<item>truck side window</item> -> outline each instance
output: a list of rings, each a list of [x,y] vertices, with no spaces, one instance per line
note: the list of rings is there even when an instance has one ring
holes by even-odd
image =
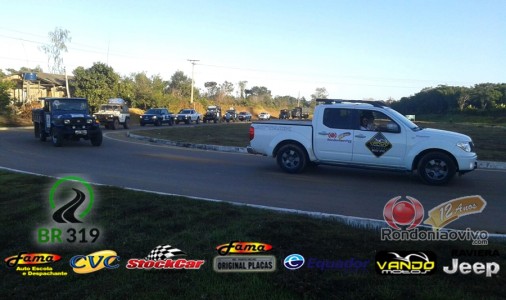
[[[349,109],[333,108],[325,108],[323,116],[323,124],[329,128],[344,129],[354,129],[353,118],[353,111]]]
[[[381,112],[375,111],[373,111],[375,127],[376,132],[377,131],[393,133],[400,133],[400,126],[388,116]]]

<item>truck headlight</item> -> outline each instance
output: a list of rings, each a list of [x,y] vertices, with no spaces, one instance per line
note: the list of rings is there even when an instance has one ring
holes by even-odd
[[[152,119],[157,119],[157,116],[153,116]]]
[[[466,152],[471,152],[471,147],[469,142],[459,142],[455,145],[460,148]]]
[[[69,119],[65,119],[64,122],[64,124],[68,125],[69,123],[70,125],[70,120]]]

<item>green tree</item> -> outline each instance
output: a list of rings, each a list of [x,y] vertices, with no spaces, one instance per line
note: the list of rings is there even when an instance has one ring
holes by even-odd
[[[75,90],[73,94],[79,97],[84,97],[89,100],[90,106],[97,107],[108,99],[118,97],[119,84],[120,76],[110,67],[103,63],[95,63],[91,68],[85,69],[83,67],[79,67],[74,70],[74,79],[71,83],[71,87]]]
[[[168,87],[169,93],[179,98],[189,99],[191,95],[191,90],[192,82],[191,78],[187,77],[182,71],[176,71],[171,77]],[[198,98],[198,90],[194,89],[194,95]]]
[[[62,52],[68,52],[67,48],[66,43],[71,41],[70,33],[68,30],[57,27],[53,32],[49,32],[50,43],[45,45],[41,45],[39,49],[43,51],[48,57],[48,69],[50,73],[57,74],[63,74],[65,69],[63,62]]]
[[[6,75],[4,72],[0,70],[0,114],[2,114],[7,111],[6,106],[10,104],[11,99],[10,95],[8,91],[14,87],[14,83],[10,81],[5,81],[2,79],[6,77]]]
[[[240,98],[240,99],[244,99],[245,97],[245,92],[246,86],[248,82],[249,81],[239,81],[238,83],[240,95],[239,94]]]
[[[320,87],[322,88],[317,88],[315,89],[315,93],[311,95],[311,99],[313,100],[318,99],[327,99],[328,95],[328,93],[325,87]]]
[[[211,82],[205,82],[204,85],[205,87],[208,91],[207,96],[210,98],[214,98],[216,95],[218,91],[217,83],[213,81]]]

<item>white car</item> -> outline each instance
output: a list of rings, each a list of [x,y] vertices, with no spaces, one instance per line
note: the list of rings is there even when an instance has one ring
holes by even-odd
[[[269,113],[265,112],[261,112],[258,116],[258,119],[261,120],[270,120],[271,117]]]
[[[469,136],[453,132],[419,127],[404,116],[380,102],[368,101],[349,101],[337,99],[319,99],[315,101],[324,103],[315,107],[313,121],[287,122],[263,122],[253,123],[249,131],[250,139],[249,153],[275,157],[279,166],[288,173],[298,173],[311,163],[316,164],[333,165],[407,172],[416,171],[424,183],[436,185],[445,184],[453,178],[456,173],[462,174],[475,170],[477,165],[477,158],[472,140]],[[365,117],[373,126],[363,127],[361,122]]]

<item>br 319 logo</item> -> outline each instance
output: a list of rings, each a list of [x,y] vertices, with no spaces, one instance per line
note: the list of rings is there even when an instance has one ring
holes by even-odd
[[[100,230],[97,228],[90,228],[79,226],[75,226],[75,224],[82,224],[84,219],[91,211],[94,201],[94,193],[90,184],[80,177],[74,176],[68,176],[60,179],[52,186],[49,195],[49,201],[52,212],[52,220],[59,224],[54,227],[43,227],[37,229],[37,243],[63,243],[64,241],[68,243],[94,243],[100,238]],[[67,200],[57,208],[56,201],[61,202]],[[87,201],[86,208],[81,206]]]

